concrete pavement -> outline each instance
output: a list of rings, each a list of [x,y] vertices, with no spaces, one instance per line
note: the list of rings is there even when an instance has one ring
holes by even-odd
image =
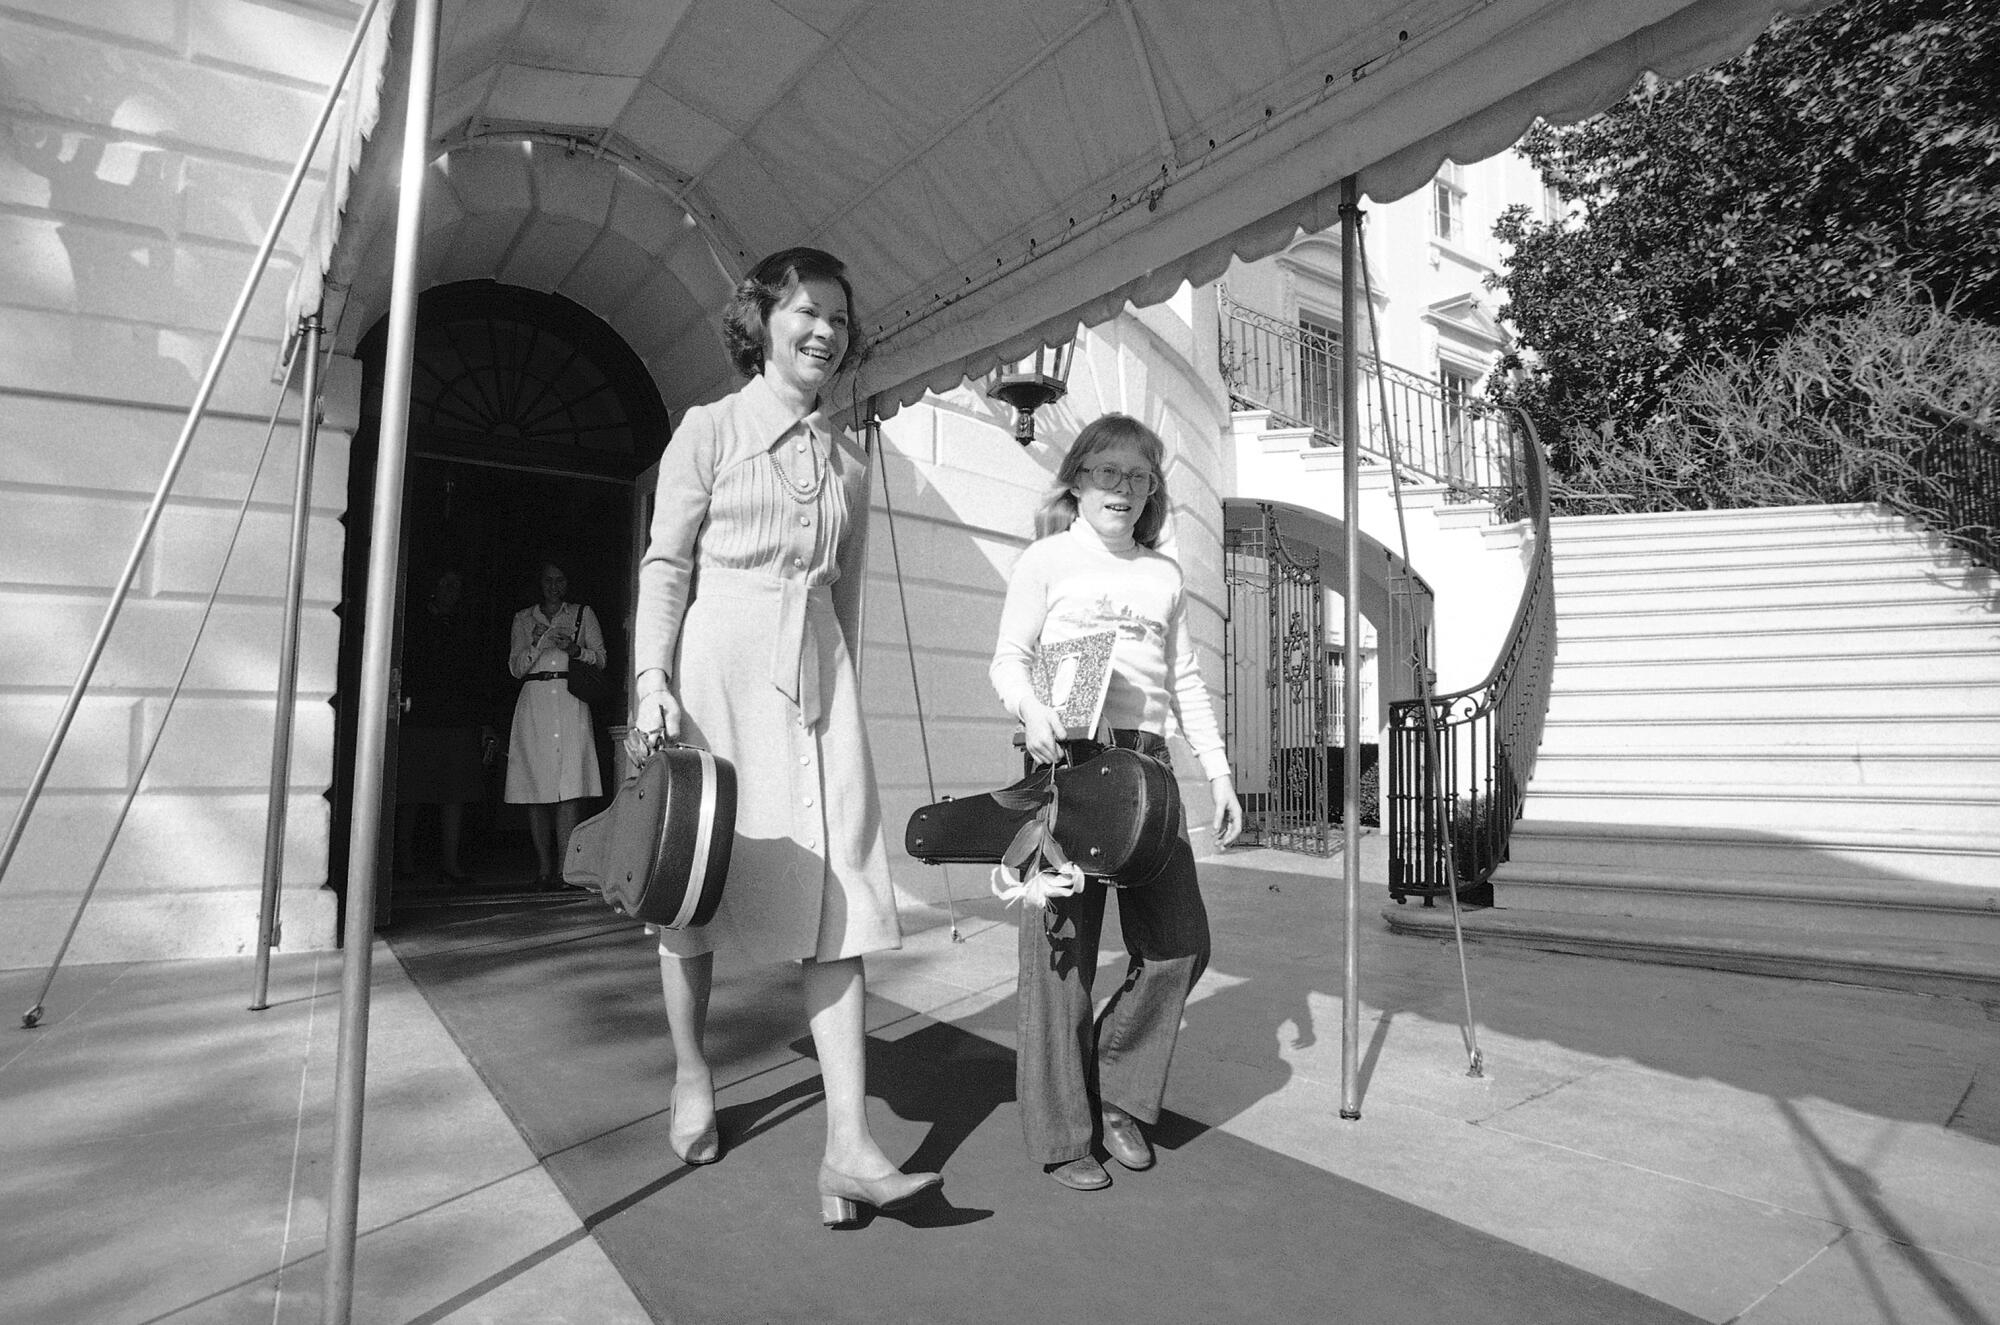
[[[1484,1076],[1469,1078],[1459,971],[1451,945],[1383,929],[1380,838],[1364,838],[1358,1121],[1339,1120],[1343,985],[1339,862],[1241,850],[1204,865],[1216,958],[1188,1010],[1167,1107],[1718,1322],[1949,1325],[2000,1321],[2000,1010],[1962,999],[1474,945],[1468,953]],[[36,1323],[319,1320],[340,956],[278,956],[269,1011],[248,1013],[248,960],[77,967],[61,973],[40,1030],[0,1029],[0,1222],[0,1320]],[[377,943],[355,1320],[638,1323],[646,1315],[385,946]],[[874,1024],[894,1036],[915,1011],[1012,1044],[1013,917],[982,898],[959,906],[958,943],[941,914],[913,907],[902,952],[869,959]],[[0,972],[0,989],[25,1011],[41,973]],[[767,978],[723,969],[719,981]]]

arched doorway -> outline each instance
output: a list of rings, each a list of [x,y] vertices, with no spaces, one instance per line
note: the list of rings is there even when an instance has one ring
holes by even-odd
[[[397,664],[400,679],[406,614],[423,608],[440,573],[453,569],[463,581],[458,636],[467,642],[454,672],[474,721],[494,731],[498,748],[475,801],[465,805],[461,863],[482,891],[505,890],[515,873],[533,877],[522,815],[501,801],[507,732],[516,686],[505,665],[513,612],[533,601],[539,565],[553,559],[568,574],[571,600],[590,605],[604,629],[614,678],[628,674],[632,570],[640,538],[637,481],[655,465],[670,433],[657,385],[630,347],[596,316],[568,299],[483,280],[432,288],[419,301],[412,387],[402,547],[392,551],[401,567]],[[356,348],[363,365],[362,415],[349,468],[342,596],[330,880],[345,896],[359,660],[381,407],[386,321],[372,328]],[[399,852],[395,812],[396,696],[392,695],[390,766],[385,771],[378,924],[390,923],[397,892],[410,899],[438,891],[433,809],[405,813]]]

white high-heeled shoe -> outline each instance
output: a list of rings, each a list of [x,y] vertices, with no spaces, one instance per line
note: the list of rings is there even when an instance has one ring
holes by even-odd
[[[865,1204],[879,1210],[893,1210],[908,1204],[926,1191],[941,1186],[941,1174],[931,1172],[908,1174],[897,1172],[878,1179],[864,1180],[838,1171],[823,1162],[818,1177],[822,1223],[828,1227],[839,1227],[858,1222],[858,1205]]]

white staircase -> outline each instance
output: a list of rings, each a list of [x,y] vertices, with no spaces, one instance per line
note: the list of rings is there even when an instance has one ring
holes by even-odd
[[[1495,908],[1471,914],[1481,935],[1564,949],[1987,996],[2000,995],[2000,581],[1903,519],[1869,505],[1558,519],[1553,534],[1559,646],[1546,734],[1508,860],[1494,876]]]

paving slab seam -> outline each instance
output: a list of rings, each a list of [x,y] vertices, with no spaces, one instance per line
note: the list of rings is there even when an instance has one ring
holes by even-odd
[[[1589,1069],[1550,1085],[1546,1088],[1527,1095],[1513,1103],[1504,1105],[1495,1112],[1487,1115],[1488,1119],[1498,1118],[1513,1110],[1546,1098],[1558,1092],[1602,1074],[1612,1068],[1613,1064],[1601,1062]],[[1477,1123],[1483,1120],[1469,1120]]]
[[[1979,1083],[1979,1079],[1983,1069],[1974,1068],[1965,1089],[1942,1125],[1947,1130],[1951,1130],[1964,1114],[1965,1109]]]
[[[295,1245],[294,1228],[299,1205],[300,1180],[306,1159],[306,1136],[313,1065],[312,1059],[319,1030],[319,997],[326,961],[315,960],[306,1020],[304,1051],[299,1062],[299,1091],[295,1109],[293,1151],[276,1267],[273,1271],[273,1321],[281,1318],[286,1286],[285,1282],[288,1254]]]
[[[104,995],[124,977],[131,968],[129,964],[104,985],[93,990],[78,1003],[65,1009],[53,1020],[45,1020],[34,1027],[16,1026],[22,1035],[15,1052],[8,1055],[0,1064],[0,1071],[4,1071],[51,1037],[53,1033],[64,1028],[74,1018]],[[22,1010],[23,1017],[29,1009]]]
[[[1856,1238],[1871,1239],[1893,1247],[1915,1251],[1932,1260],[1948,1260],[1976,1271],[2000,1271],[2000,1262],[1988,1260],[1983,1261],[1950,1249],[1935,1247],[1867,1228],[1847,1227],[1846,1231]]]
[[[489,953],[524,953],[597,939],[605,936],[630,931],[636,939],[642,934],[633,921],[613,915],[597,927],[550,936],[505,934],[494,938],[456,944],[452,950],[461,953],[479,951]],[[577,901],[584,900],[579,894]]]
[[[1783,1290],[1821,1260],[1836,1246],[1846,1239],[1854,1230],[1844,1228],[1839,1228],[1833,1236],[1811,1255],[1807,1257],[1766,1290],[1723,1321],[1720,1325],[1734,1325]]]
[[[1921,1250],[1927,1255],[1949,1255],[1910,1239],[1894,1237],[1846,1222],[1843,1218],[1737,1192],[1692,1178],[1620,1159],[1610,1155],[1487,1124],[1479,1120],[1462,1120],[1469,1126],[1599,1163],[1702,1191],[1784,1215],[1793,1216],[1839,1229],[1846,1233],[1864,1234],[1895,1245]],[[1953,1257],[1972,1265],[1983,1267],[1983,1263],[1963,1257]]]
[[[324,1246],[312,1246],[307,1249],[285,1253],[275,1271],[258,1273],[218,1287],[198,1298],[176,1305],[167,1312],[142,1321],[138,1325],[157,1325],[180,1316],[194,1308],[222,1299],[269,1280],[274,1283],[273,1320],[281,1319],[283,1306],[282,1284],[284,1275],[297,1272],[309,1265],[324,1263]],[[505,1183],[542,1170],[542,1164],[535,1163],[455,1193],[453,1197],[356,1231],[356,1256],[368,1249],[368,1239],[394,1230],[405,1223],[442,1211],[459,1202]],[[580,1225],[574,1233],[584,1236],[589,1231]],[[306,1292],[308,1300],[316,1299],[317,1292]],[[303,1238],[298,1245],[305,1246]]]
[[[896,1018],[880,1027],[870,1026],[870,1033],[907,1020],[912,1016],[920,1016],[939,1021],[952,1021],[952,1009],[963,1008],[968,1004],[991,995],[1002,988],[1010,989],[1018,982],[1013,979],[995,980],[985,986],[953,986],[963,991],[956,996],[929,1009],[913,1008],[905,1016]],[[983,1009],[973,1008],[975,1012]]]

